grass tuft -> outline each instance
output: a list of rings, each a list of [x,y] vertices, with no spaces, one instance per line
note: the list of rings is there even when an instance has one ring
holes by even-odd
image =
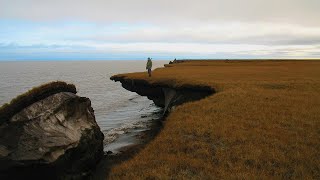
[[[61,92],[71,92],[76,94],[77,93],[75,85],[60,81],[54,81],[56,82],[51,82],[41,85],[30,90],[25,93],[22,94],[13,99],[12,99],[10,103],[7,103],[0,107],[0,124],[9,121],[10,118],[14,115],[19,112],[26,107],[36,102],[54,94]]]

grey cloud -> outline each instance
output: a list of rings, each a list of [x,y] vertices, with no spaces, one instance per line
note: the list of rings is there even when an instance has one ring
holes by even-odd
[[[244,44],[267,45],[305,45],[320,44],[320,37],[318,36],[301,37],[282,35],[271,35],[250,37],[237,38],[231,39],[233,38],[226,38],[208,39],[184,36],[177,36],[167,35],[169,36],[152,37],[154,38],[148,37],[143,38],[138,36],[136,37],[121,36],[111,37],[101,37],[97,36],[97,37],[88,38],[85,40],[93,40],[99,42],[103,42],[126,43],[140,43],[144,42],[155,43],[159,43],[163,42],[170,43],[199,43],[222,44]],[[82,40],[84,39],[79,39]]]
[[[219,21],[244,21],[267,22],[283,22],[299,24],[320,25],[319,16],[320,18],[320,12],[318,9],[320,6],[320,0],[225,0],[224,1],[218,0],[153,0],[57,0],[53,1],[49,0],[0,0],[0,18],[12,18],[38,20],[59,20],[63,19],[111,22],[133,22],[162,23],[172,24],[207,23],[213,23]]]
[[[310,29],[303,27],[293,26],[289,26],[281,30],[281,25],[274,24],[274,28],[265,31],[261,31],[250,28],[256,26],[253,24],[245,24],[238,27],[240,29],[245,26],[245,30],[240,30],[236,29],[225,32],[225,28],[220,28],[210,29],[210,28],[199,30],[195,29],[191,31],[185,30],[185,28],[167,27],[158,28],[154,29],[144,28],[116,34],[109,35],[108,32],[86,37],[86,40],[92,40],[98,42],[113,42],[122,43],[143,42],[162,43],[160,42],[171,43],[196,43],[231,44],[244,44],[267,45],[303,45],[320,44],[320,28],[316,29]],[[298,32],[287,32],[288,29],[294,29]]]
[[[272,34],[274,35],[256,36],[238,39],[232,40],[228,42],[231,43],[245,43],[249,44],[266,45],[311,45],[320,44],[320,35],[306,35],[300,36],[284,34]]]

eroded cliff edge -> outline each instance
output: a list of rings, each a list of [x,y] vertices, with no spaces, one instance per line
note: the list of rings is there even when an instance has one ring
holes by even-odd
[[[109,78],[117,83],[117,81],[121,82],[123,88],[132,92],[136,92],[138,94],[142,96],[147,96],[151,100],[158,106],[164,108],[164,114],[166,114],[173,110],[177,106],[187,102],[199,100],[208,96],[216,92],[215,90],[208,86],[185,85],[178,87],[174,87],[169,84],[161,83],[150,83],[149,81],[142,79],[135,79],[129,78],[123,75],[115,75]]]
[[[82,179],[89,175],[92,170],[103,155],[103,135],[95,119],[94,112],[91,106],[91,102],[89,98],[77,96],[75,88],[67,86],[62,82],[55,82],[41,87],[29,92],[25,95],[19,97],[12,103],[1,109],[0,134],[0,179]]]

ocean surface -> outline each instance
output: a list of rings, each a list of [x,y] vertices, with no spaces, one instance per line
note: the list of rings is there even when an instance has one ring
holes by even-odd
[[[109,79],[114,74],[133,72],[140,72],[145,71],[145,61],[40,61],[32,61],[28,62],[23,61],[19,62],[0,62],[0,106],[22,93],[26,92],[33,87],[52,81],[60,80],[69,83],[76,84],[78,95],[90,98],[97,122],[105,136],[104,143],[104,150],[116,152],[122,147],[136,143],[136,135],[140,132],[148,129],[149,125],[154,121],[160,118],[161,114],[161,108],[156,107],[153,102],[132,92],[125,90],[119,82],[114,82]],[[153,61],[153,69],[159,67],[163,67],[166,61]]]

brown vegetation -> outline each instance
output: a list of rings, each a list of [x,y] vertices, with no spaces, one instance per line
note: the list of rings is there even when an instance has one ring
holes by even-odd
[[[131,79],[143,79],[152,84],[168,84],[173,87],[188,85],[197,85],[210,86],[216,90],[215,94],[199,101],[186,103],[178,107],[167,117],[163,129],[158,136],[133,158],[113,168],[109,174],[109,179],[211,179],[215,178],[222,179],[268,179],[272,178],[293,179],[320,179],[320,61],[191,61],[186,63],[171,64],[164,68],[156,69],[150,78],[145,73],[134,73],[119,75]]]
[[[51,95],[61,92],[69,92],[76,93],[76,87],[72,84],[68,84],[64,82],[58,81],[54,82],[50,82],[34,88],[25,93],[20,95],[15,98],[8,104],[4,104],[4,105],[0,107],[0,124],[1,124],[7,121],[15,114],[20,111],[24,108],[30,105]]]

